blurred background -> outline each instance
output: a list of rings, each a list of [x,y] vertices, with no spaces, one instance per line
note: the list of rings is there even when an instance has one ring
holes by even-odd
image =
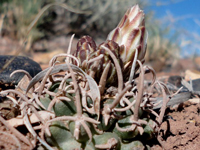
[[[146,63],[151,65],[157,72],[183,72],[188,69],[192,70],[200,71],[200,8],[199,10],[200,0],[0,0],[0,55],[24,55],[30,57],[45,67],[45,66],[55,54],[66,52],[68,47],[69,42],[71,35],[75,33],[75,37],[72,48],[76,50],[76,44],[79,38],[84,35],[89,35],[93,37],[97,44],[99,44],[105,40],[109,32],[116,27],[122,17],[128,8],[136,4],[139,4],[140,8],[143,9],[146,15],[146,27],[149,33],[147,53],[146,56]],[[79,14],[71,12],[59,6],[55,6],[51,7],[45,11],[27,36],[27,32],[30,24],[45,5],[56,2],[63,3],[76,10],[84,11],[86,13]],[[26,40],[25,45],[23,44],[25,38]]]

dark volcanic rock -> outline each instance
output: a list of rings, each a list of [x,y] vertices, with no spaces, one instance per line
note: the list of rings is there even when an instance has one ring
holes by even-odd
[[[18,73],[14,74],[12,78],[11,79],[10,75],[13,71],[18,70],[20,69],[25,70],[33,77],[42,70],[39,64],[32,60],[27,57],[21,56],[16,56],[5,55],[1,55],[0,58],[0,85],[3,86],[1,85],[11,86],[15,85],[21,80],[24,75],[24,73]],[[9,65],[5,67],[5,63],[6,64],[13,58],[14,58]]]

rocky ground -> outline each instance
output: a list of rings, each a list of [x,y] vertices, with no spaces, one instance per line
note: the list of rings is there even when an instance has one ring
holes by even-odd
[[[176,108],[171,108],[167,109],[166,116],[170,116],[162,123],[160,132],[158,136],[158,140],[151,141],[151,149],[156,150],[162,149],[171,150],[171,149],[178,150],[198,150],[200,146],[200,113],[200,102],[199,98],[194,97],[194,98],[186,102],[182,105]],[[47,41],[43,40],[33,45],[33,51],[22,51],[21,55],[22,54],[30,57],[41,65],[42,69],[47,68],[49,60],[55,55],[61,53],[66,53],[70,37],[59,37]],[[173,75],[177,75],[185,77],[186,80],[200,78],[200,73],[197,71],[200,67],[200,57],[195,59],[188,59],[178,60],[170,69],[166,68],[167,72],[161,72],[158,69],[157,76],[159,78],[167,78]],[[21,150],[32,149],[24,143],[20,141],[20,143],[12,133],[4,126],[0,122],[0,149],[4,150],[19,149],[21,144]],[[17,49],[20,49],[20,44],[8,38],[0,38],[0,55],[14,55]],[[153,64],[154,69],[159,64]],[[27,132],[22,129],[18,129],[25,133]],[[76,43],[78,39],[74,39],[74,43]],[[3,109],[0,106],[1,114]],[[75,49],[75,45],[72,45],[73,49]]]

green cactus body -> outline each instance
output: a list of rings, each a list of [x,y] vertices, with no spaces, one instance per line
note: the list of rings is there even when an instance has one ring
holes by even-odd
[[[52,85],[49,89],[49,91],[55,92],[56,93],[60,84],[60,82],[56,82],[53,84]]]
[[[119,150],[120,148],[120,138],[114,133],[108,132],[106,132],[100,135],[95,135],[93,136],[93,140],[95,144],[95,148],[98,150],[103,149],[110,149]],[[107,148],[105,147],[108,146]]]
[[[80,143],[74,139],[73,138],[65,142],[61,143],[60,148],[62,150],[94,150],[95,148],[94,144],[91,142],[87,142],[86,144]]]
[[[84,128],[83,127],[82,125],[80,128],[79,135],[79,139],[76,140],[79,142],[83,142],[83,143],[88,141],[89,139],[88,135]],[[69,123],[69,127],[70,131],[72,134],[73,135],[74,135],[75,127],[75,122],[74,121],[70,121]],[[91,128],[91,125],[90,124],[86,122],[86,123],[89,128]]]
[[[89,141],[85,144],[84,150],[94,150],[95,148],[94,143]]]
[[[94,144],[91,142],[83,143],[83,141],[76,141],[73,136],[71,132],[67,129],[65,124],[63,122],[57,121],[55,123],[54,121],[50,127],[50,130],[51,136],[49,136],[46,134],[45,133],[45,138],[48,143],[53,146],[55,146],[61,150],[78,150],[82,149],[87,150],[94,150]],[[88,141],[88,138],[86,134],[83,136],[81,134],[85,133],[83,130],[85,129],[80,129],[82,130],[80,136],[80,140],[81,139],[87,138],[84,141],[84,142]],[[69,123],[69,128],[71,129],[73,125],[72,123]]]
[[[65,116],[63,115],[69,116],[73,116],[76,112],[76,108],[73,101],[68,102],[64,101],[60,101],[56,103],[53,107],[54,113],[55,111],[56,116]]]
[[[155,123],[152,119],[143,119],[147,121],[147,125],[144,126],[144,132],[143,136],[148,140],[153,139],[151,138],[155,137],[155,130],[154,129],[156,124]]]
[[[133,111],[130,109],[128,110],[127,110],[125,115],[128,116],[133,115]],[[144,113],[142,109],[142,108],[139,108],[139,115],[138,113],[139,117],[140,118],[143,114]],[[135,99],[132,97],[133,98],[129,98],[129,101],[132,103]],[[133,105],[133,109],[135,106],[136,105]]]
[[[46,94],[45,97],[41,97],[40,100],[40,101],[46,109],[48,108],[49,104],[51,101],[50,97],[48,97],[50,96]]]
[[[80,145],[83,145],[74,139],[72,138],[70,139],[69,140],[62,143],[61,142],[60,149],[61,150],[82,150],[84,149],[80,147],[83,147]]]
[[[66,127],[64,123],[59,121],[55,121],[57,122],[53,122],[50,126],[49,128],[50,130],[51,136],[48,136],[46,133],[45,136],[46,140],[50,145],[58,147],[59,149],[63,149],[62,148],[63,143],[69,142],[67,141],[73,138],[73,136],[72,135]]]
[[[109,125],[105,125],[104,117],[102,117],[104,116],[100,117],[100,121],[101,123],[97,125],[98,129],[105,131],[113,130],[111,128],[113,127],[116,122],[116,119],[112,118],[109,119],[108,124]]]
[[[117,120],[117,119],[111,117],[109,120],[107,125],[105,124],[105,120],[103,115],[101,115],[100,120],[101,123],[97,125],[98,129],[105,131],[107,131],[112,127],[113,127]],[[108,99],[104,100],[102,108],[103,107],[106,105],[108,105],[112,103],[113,101],[113,99],[109,98],[111,99]]]
[[[141,142],[139,141],[135,141],[128,143],[124,143],[122,142],[121,146],[121,150],[144,150],[145,148]]]
[[[125,132],[118,131],[118,130],[115,126],[114,131],[119,137],[121,137],[122,140],[127,140],[132,139],[138,135],[139,133],[140,132],[136,129],[138,128],[136,128],[133,130]],[[119,120],[118,121],[119,127],[125,129],[129,128],[132,124],[130,121],[130,120],[132,116],[128,116],[123,119]]]
[[[62,94],[65,94],[63,95],[70,99],[72,100],[70,101],[63,101],[59,100],[58,103],[57,101],[53,107],[53,111],[55,112],[56,116],[62,116],[64,115],[69,116],[73,116],[76,112],[76,108],[74,102],[74,94],[69,94],[66,92]],[[57,82],[53,84],[49,89],[51,91],[55,93],[58,93],[59,92],[58,89],[60,85],[60,82]],[[69,83],[71,80],[72,79],[68,79],[66,82],[66,84],[70,84]],[[50,95],[51,99],[51,100],[55,97],[51,96]],[[46,101],[48,102],[47,98]]]

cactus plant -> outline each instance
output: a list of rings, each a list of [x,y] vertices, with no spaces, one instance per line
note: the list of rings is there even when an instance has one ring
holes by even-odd
[[[163,118],[167,103],[169,99],[166,92],[167,87],[162,83],[156,80],[154,71],[150,67],[142,65],[146,49],[146,41],[147,39],[144,22],[144,13],[140,9],[137,4],[128,10],[119,24],[109,35],[106,41],[101,44],[97,47],[91,37],[85,36],[79,40],[74,56],[67,54],[60,54],[52,58],[50,62],[50,66],[35,76],[29,83],[26,90],[22,93],[16,90],[10,90],[2,91],[0,95],[5,95],[9,98],[9,93],[13,93],[17,95],[18,101],[12,99],[16,104],[20,106],[22,112],[22,116],[25,117],[27,127],[36,140],[39,140],[42,144],[48,148],[54,146],[60,149],[124,149],[144,149],[145,145],[138,141],[141,136],[146,139],[150,139],[156,136]],[[35,113],[40,121],[41,130],[41,134],[37,136],[28,120],[27,110],[31,113]],[[154,93],[163,94],[163,103],[160,114],[154,111],[153,107],[159,104],[155,103]],[[153,74],[152,85],[145,89],[144,82],[144,76],[147,70]],[[41,116],[37,115],[39,110],[47,111],[56,115],[45,120]],[[64,64],[58,64],[55,59],[60,56],[68,57]]]

